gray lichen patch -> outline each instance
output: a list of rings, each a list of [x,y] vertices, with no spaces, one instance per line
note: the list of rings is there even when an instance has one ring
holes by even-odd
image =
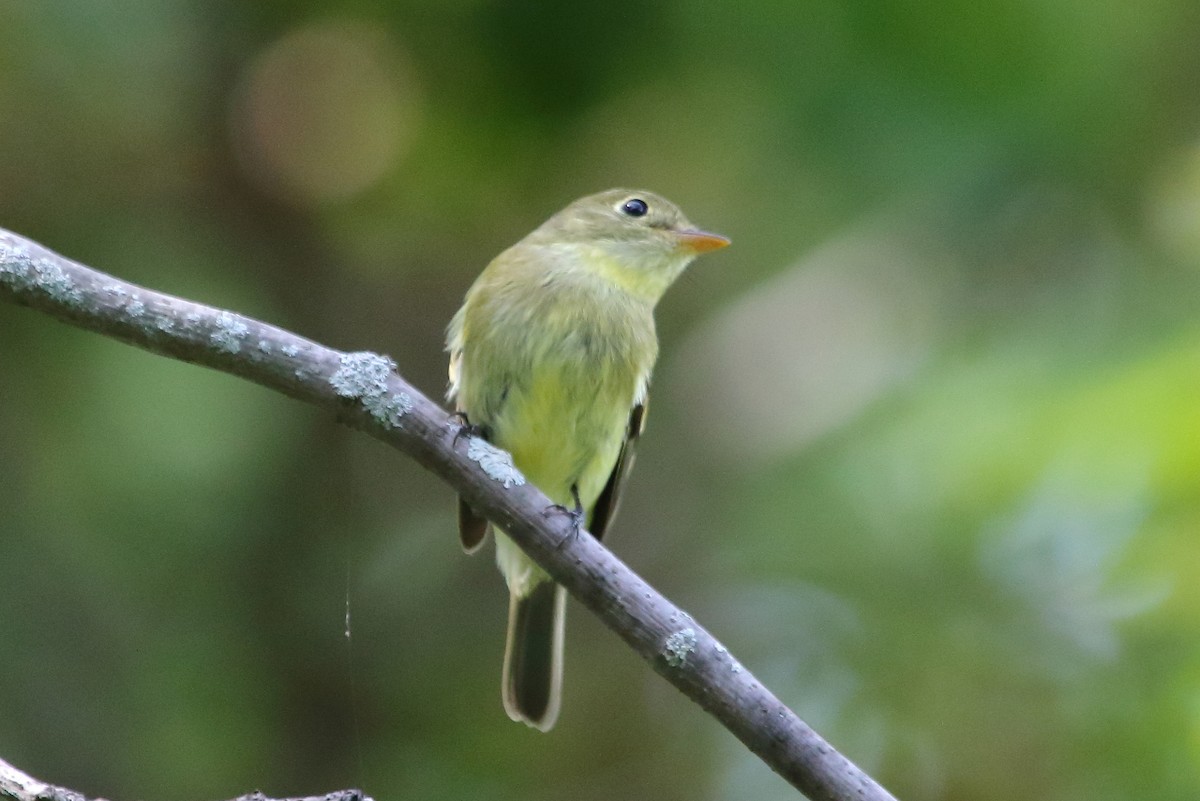
[[[70,277],[58,264],[51,260],[43,258],[34,261],[34,286],[56,301],[68,305],[79,305],[83,300],[83,293]]]
[[[210,335],[211,342],[220,349],[229,353],[237,353],[240,349],[242,340],[249,334],[249,327],[233,314],[227,311],[221,311],[216,317],[216,327]]]
[[[485,473],[492,479],[501,483],[505,489],[526,484],[526,479],[514,465],[510,454],[477,437],[472,437],[468,446],[467,456],[479,464]]]
[[[0,279],[18,290],[27,291],[39,291],[60,304],[77,307],[84,301],[84,293],[55,260],[45,257],[33,258],[21,243],[6,237],[0,240]]]
[[[413,398],[407,393],[402,392],[389,395],[385,393],[381,395],[362,398],[363,405],[373,417],[390,428],[400,425],[400,418],[412,411],[414,407]]]
[[[0,235],[0,280],[20,291],[38,291],[65,306],[80,306],[84,300],[84,293],[71,277],[55,259],[44,256],[34,257],[25,243],[9,234]]]
[[[7,236],[0,237],[0,280],[18,289],[27,289],[32,285],[33,279],[32,275],[33,263],[26,249],[23,245]]]
[[[683,666],[689,655],[696,651],[697,637],[694,628],[688,627],[675,632],[668,636],[663,646],[662,653],[669,665],[673,667]]]
[[[387,426],[394,427],[399,425],[402,417],[412,411],[414,404],[412,397],[406,393],[390,393],[388,387],[389,378],[397,364],[388,357],[371,352],[356,352],[341,355],[339,368],[329,380],[338,396],[360,400],[366,410],[377,420]]]
[[[396,367],[396,363],[388,357],[376,353],[364,351],[342,354],[340,358],[340,366],[330,379],[330,383],[339,397],[363,399],[369,397],[376,397],[386,393],[388,377]]]

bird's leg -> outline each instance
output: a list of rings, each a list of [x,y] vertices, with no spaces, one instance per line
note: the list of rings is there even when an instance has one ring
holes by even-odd
[[[559,513],[567,515],[571,522],[571,529],[567,536],[560,541],[558,547],[562,547],[566,543],[576,538],[581,530],[584,519],[584,510],[579,495],[577,485],[572,484],[570,489],[575,508],[570,509],[560,504],[552,504],[545,509],[543,515],[548,516],[552,513]]]
[[[466,413],[462,411],[456,411],[450,415],[452,421],[451,425],[457,425],[458,429],[455,433],[451,448],[456,447],[461,438],[475,436],[488,440],[490,433],[486,427],[477,425],[471,423]]]
[[[572,483],[571,488],[572,498],[574,502],[574,508],[570,513],[572,525],[571,538],[578,537],[580,531],[584,520],[584,510],[580,498],[577,485]]]

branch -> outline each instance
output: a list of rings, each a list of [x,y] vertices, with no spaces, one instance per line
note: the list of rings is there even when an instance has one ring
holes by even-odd
[[[670,602],[584,531],[572,538],[567,516],[542,514],[551,502],[514,469],[509,455],[474,437],[461,436],[458,422],[396,374],[393,360],[373,353],[343,353],[262,322],[123,282],[60,256],[31,241],[0,229],[0,297],[157,353],[237,375],[334,413],[341,423],[363,431],[413,457],[504,530],[534,560],[641,655],[660,674],[716,718],[775,771],[814,801],[895,801],[889,793],[826,742],[771,693],[698,623]]]
[[[103,799],[91,799],[79,792],[58,786],[50,785],[35,779],[0,758],[0,801],[103,801]],[[239,797],[231,801],[374,801],[357,788],[335,791],[319,796],[312,796],[300,798],[272,799],[257,791]]]

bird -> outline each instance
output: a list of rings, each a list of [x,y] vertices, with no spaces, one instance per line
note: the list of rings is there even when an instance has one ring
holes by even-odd
[[[653,309],[694,257],[729,245],[729,238],[696,228],[674,204],[654,192],[617,188],[576,199],[490,262],[474,282],[448,327],[449,383],[447,395],[466,429],[511,454],[514,465],[560,509],[600,540],[612,524],[625,478],[633,462],[634,446],[645,425],[649,383],[659,349]],[[495,531],[496,561],[509,589],[508,626],[502,674],[502,702],[509,717],[542,731],[551,730],[559,715],[562,687],[565,592],[502,531]],[[469,554],[479,549],[486,538],[489,522],[459,498],[458,521],[461,544]]]

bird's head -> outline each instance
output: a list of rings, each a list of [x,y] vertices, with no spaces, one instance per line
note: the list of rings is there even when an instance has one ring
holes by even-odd
[[[612,189],[576,200],[544,223],[530,238],[541,243],[551,243],[587,252],[589,259],[599,256],[607,268],[623,273],[621,282],[643,286],[650,295],[660,295],[697,255],[724,247],[731,241],[725,237],[699,229],[690,222],[676,205],[655,193],[643,190]]]

